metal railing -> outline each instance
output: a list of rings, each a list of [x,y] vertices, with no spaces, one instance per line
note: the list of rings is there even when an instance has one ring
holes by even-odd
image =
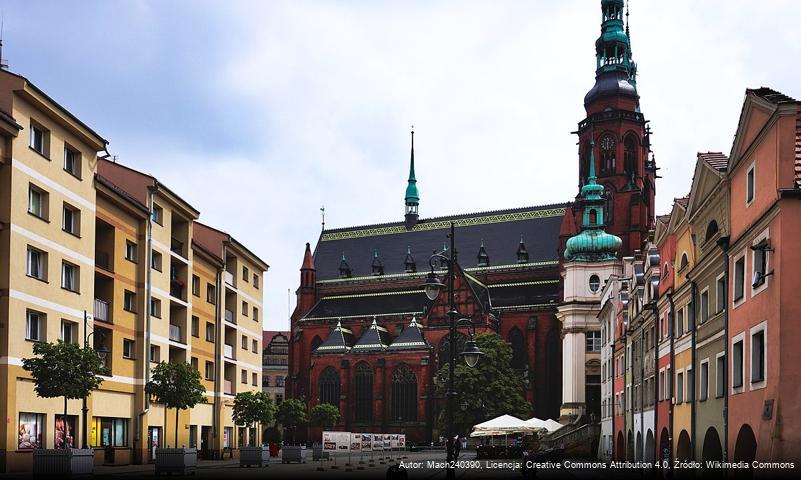
[[[180,326],[171,324],[169,326],[169,339],[172,341],[183,343],[182,334],[182,330]]]
[[[110,307],[110,303],[99,299],[94,300],[93,319],[108,323],[112,323],[110,314],[111,310]]]
[[[233,274],[233,273],[226,271],[222,273],[224,278],[225,283],[233,287],[235,287],[235,278]]]
[[[230,323],[236,324],[236,318],[233,311],[226,309],[224,313],[224,320]]]
[[[224,357],[231,359],[235,359],[234,354],[234,350],[233,346],[228,344],[224,344],[224,352],[223,350]]]

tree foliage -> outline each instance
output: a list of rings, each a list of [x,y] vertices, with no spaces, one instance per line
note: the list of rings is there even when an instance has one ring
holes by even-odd
[[[276,412],[276,408],[271,397],[263,391],[255,392],[250,391],[237,393],[234,400],[233,411],[232,416],[235,423],[239,425],[246,425],[254,427],[258,424],[266,425],[272,423]]]
[[[458,395],[455,401],[454,423],[461,435],[467,435],[474,425],[506,413],[524,419],[530,415],[531,407],[524,397],[525,386],[523,377],[511,368],[512,351],[511,346],[498,335],[494,333],[484,333],[476,335],[475,340],[483,354],[476,367],[470,368],[461,360],[455,365],[454,388]],[[437,396],[443,399],[443,406],[438,416],[438,426],[441,431],[446,431],[447,407],[445,401],[449,376],[448,363],[442,365],[435,377]]]
[[[160,362],[152,371],[150,380],[145,387],[146,392],[155,398],[156,402],[162,404],[167,408],[176,408],[175,425],[175,445],[178,446],[178,414],[180,410],[191,408],[198,404],[206,402],[205,388],[202,384],[199,371],[186,362],[178,362],[174,363]]]
[[[37,357],[22,359],[23,369],[31,373],[35,386],[35,391],[39,397],[47,398],[62,397],[69,399],[81,399],[86,397],[104,381],[97,375],[109,375],[110,373],[96,353],[92,348],[85,348],[73,343],[65,343],[59,340],[55,343],[34,343],[33,352]]]
[[[294,442],[295,428],[308,422],[308,419],[305,402],[301,399],[289,399],[284,401],[278,406],[277,421],[285,427],[293,430],[293,440]]]
[[[317,405],[311,409],[309,417],[309,422],[311,425],[318,426],[325,428],[329,428],[339,423],[340,419],[340,413],[337,407],[328,403],[323,403]]]

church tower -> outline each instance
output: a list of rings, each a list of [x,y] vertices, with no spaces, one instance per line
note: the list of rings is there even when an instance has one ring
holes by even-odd
[[[411,230],[417,223],[419,218],[418,210],[419,204],[419,192],[416,183],[414,164],[414,131],[412,128],[411,133],[411,146],[410,171],[405,194],[405,226],[407,230]]]
[[[579,123],[576,133],[579,138],[579,188],[587,183],[590,169],[590,161],[593,161],[598,183],[602,188],[601,196],[604,201],[604,213],[601,220],[608,232],[620,237],[623,243],[618,255],[627,256],[640,247],[653,223],[656,169],[650,147],[650,130],[640,108],[637,86],[637,67],[632,56],[631,39],[628,24],[628,11],[623,0],[602,0],[601,33],[595,44],[596,56],[596,70],[595,83],[583,100],[587,117]],[[580,209],[576,205],[565,214],[574,216],[565,220],[560,237],[562,250],[569,236],[575,235],[577,226],[582,224]]]

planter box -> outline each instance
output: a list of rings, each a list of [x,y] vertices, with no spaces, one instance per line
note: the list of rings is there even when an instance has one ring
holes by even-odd
[[[32,472],[34,476],[65,476],[92,475],[94,468],[94,453],[92,449],[38,449],[33,451],[33,455]]]
[[[197,448],[158,448],[156,451],[155,472],[156,476],[162,473],[171,473],[176,472],[182,475],[190,473],[194,474],[197,466]]]
[[[282,446],[282,463],[293,463],[291,462],[305,463],[306,451],[307,450],[305,446]]]
[[[268,447],[264,446],[260,447],[240,447],[240,467],[247,466],[253,466],[262,467],[269,466],[270,451]]]

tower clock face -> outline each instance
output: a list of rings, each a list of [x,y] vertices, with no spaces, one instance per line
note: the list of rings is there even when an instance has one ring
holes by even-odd
[[[615,143],[614,139],[610,136],[606,136],[601,139],[600,146],[602,150],[611,150],[615,147]]]

